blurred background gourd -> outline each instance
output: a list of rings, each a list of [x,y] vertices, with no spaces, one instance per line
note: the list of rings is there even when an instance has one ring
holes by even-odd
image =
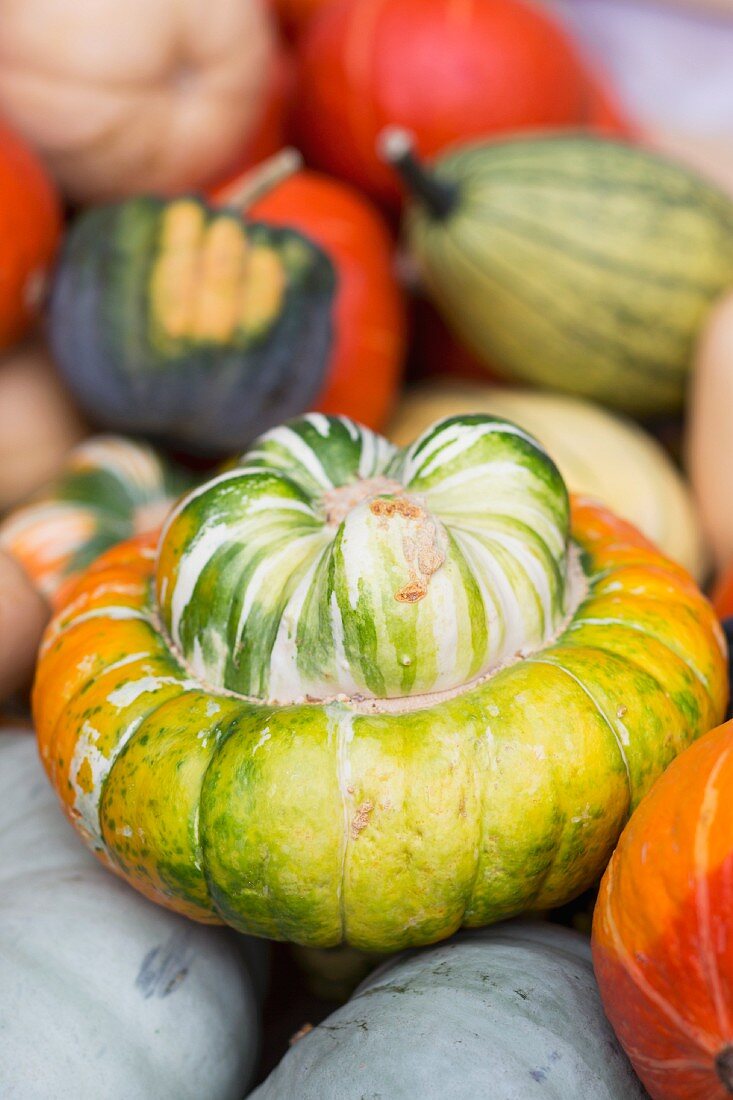
[[[325,413],[348,415],[377,431],[382,429],[395,403],[406,349],[407,335],[405,295],[395,269],[394,240],[378,211],[355,189],[331,177],[310,171],[297,171],[269,186],[257,187],[257,171],[217,189],[212,197],[220,205],[242,207],[251,219],[295,229],[322,247],[334,265],[336,276],[332,341],[324,386],[313,407]],[[251,188],[257,194],[250,203],[243,198]]]
[[[61,235],[61,210],[55,188],[41,162],[28,145],[0,119],[0,352],[23,336],[37,316],[43,303],[46,282]],[[0,55],[3,29],[0,5]]]
[[[0,5],[0,110],[38,151],[66,195],[77,203],[107,200],[143,191],[176,192],[197,187],[226,169],[245,150],[256,133],[272,90],[270,68],[275,50],[274,27],[262,0],[186,0],[182,3],[162,5],[145,0],[73,0],[1,0]]]
[[[614,408],[645,415],[681,410],[697,334],[715,300],[733,281],[733,200],[681,166],[626,144],[577,134],[464,144],[439,157],[429,169],[416,157],[411,134],[390,128],[380,141],[385,156],[400,172],[414,195],[406,216],[407,241],[428,290],[456,337],[493,370],[535,385],[594,398]]]
[[[606,93],[598,76],[592,73],[569,38],[550,14],[523,0],[493,0],[489,3],[456,3],[452,0],[333,0],[309,21],[299,42],[297,95],[294,104],[296,139],[310,164],[358,185],[376,199],[394,206],[401,195],[395,178],[377,155],[377,138],[385,125],[400,124],[414,132],[421,155],[432,155],[459,140],[511,131],[552,127],[585,126],[613,133],[627,133],[628,127]]]
[[[0,514],[7,508],[17,504],[55,475],[69,449],[81,439],[86,429],[79,411],[40,340],[33,339],[0,357]]]
[[[407,390],[391,423],[389,434],[398,444],[405,444],[438,418],[474,412],[488,413],[513,421],[539,439],[558,466],[570,490],[598,500],[633,524],[665,552],[702,582],[706,579],[709,557],[691,490],[661,445],[638,425],[593,403],[562,394],[544,393],[464,382],[435,382]]]

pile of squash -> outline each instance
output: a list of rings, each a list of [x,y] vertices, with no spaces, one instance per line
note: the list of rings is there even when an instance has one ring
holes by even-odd
[[[0,1097],[64,1100],[357,1100],[368,1097],[708,1100],[733,1094],[733,818],[727,808],[733,762],[728,643],[733,633],[733,198],[687,165],[658,156],[594,60],[545,7],[522,0],[210,0],[209,4],[98,0],[0,0],[0,988]]]

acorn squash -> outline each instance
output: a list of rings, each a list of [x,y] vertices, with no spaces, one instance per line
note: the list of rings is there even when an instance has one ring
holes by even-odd
[[[333,299],[336,283],[333,265],[324,251],[295,229],[245,220],[238,212],[215,208],[194,197],[167,201],[150,196],[89,210],[70,229],[54,281],[50,305],[50,343],[58,365],[91,421],[107,429],[159,437],[187,449],[217,454],[242,448],[264,429],[311,407],[324,385],[331,351]]]

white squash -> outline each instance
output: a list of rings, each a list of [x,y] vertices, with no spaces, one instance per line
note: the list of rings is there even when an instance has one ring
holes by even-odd
[[[692,379],[686,443],[687,462],[703,525],[719,569],[726,570],[733,562],[733,293],[723,298],[712,313],[700,339]]]
[[[2,1100],[240,1100],[246,1091],[258,1038],[256,995],[240,942],[226,930],[195,924],[153,905],[106,871],[88,854],[63,818],[37,758],[35,739],[30,731],[0,731],[0,1079]]]
[[[245,147],[259,123],[272,80],[275,35],[263,0],[178,0],[0,0],[0,110],[41,154],[63,191],[76,202],[99,201],[143,191],[167,192],[195,188],[225,170]]]
[[[487,386],[479,384],[438,382],[427,384],[409,391],[399,406],[388,435],[400,445],[411,440],[439,417],[475,412],[497,415],[515,422],[536,436],[555,460],[570,490],[595,498],[632,523],[670,557],[680,563],[699,581],[706,574],[707,554],[690,489],[661,446],[639,426],[588,401],[563,395]]]

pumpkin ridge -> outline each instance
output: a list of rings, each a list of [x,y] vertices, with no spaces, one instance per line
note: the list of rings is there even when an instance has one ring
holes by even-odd
[[[652,987],[629,951],[620,934],[615,917],[609,908],[604,914],[605,922],[619,962],[628,972],[650,1002],[679,1030],[685,1034],[694,1045],[703,1047],[711,1051],[715,1049],[715,1041],[712,1035],[688,1021],[675,1010],[664,997]],[[612,859],[605,874],[608,885],[607,889],[612,892],[615,869]]]
[[[721,1033],[725,1035],[732,1034],[721,985],[721,977],[712,946],[712,942],[709,883],[706,872],[708,863],[710,835],[719,809],[719,792],[716,785],[720,772],[733,753],[733,747],[729,746],[723,750],[711,769],[703,790],[699,816],[696,823],[694,838],[694,870],[696,879],[694,890],[698,932],[701,944],[700,957],[702,970],[714,1007]],[[718,1072],[728,1091],[733,1091],[733,1066],[730,1058],[722,1068],[728,1072],[728,1080]]]
[[[579,680],[578,676],[556,660],[548,661],[541,658],[529,657],[528,662],[532,664],[548,664],[558,669],[571,679],[591,701],[595,709],[611,732],[615,742],[626,773],[629,796],[629,807],[632,803],[632,788],[629,762],[617,731],[611,722],[603,708],[588,687]]]

